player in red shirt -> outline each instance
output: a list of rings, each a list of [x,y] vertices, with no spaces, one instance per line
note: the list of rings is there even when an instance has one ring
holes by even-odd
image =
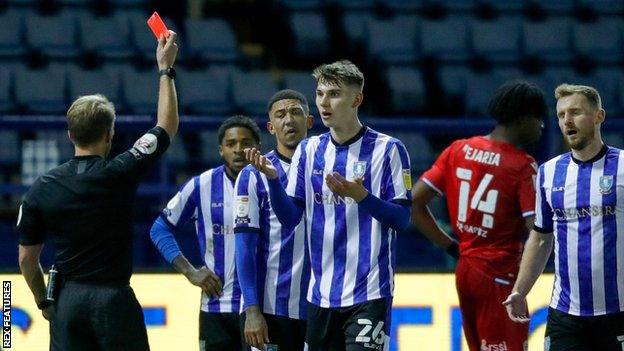
[[[511,322],[502,303],[511,291],[518,271],[526,233],[533,225],[535,198],[534,184],[537,167],[534,159],[519,147],[539,140],[547,108],[543,92],[534,85],[521,81],[511,81],[498,88],[488,105],[488,112],[498,123],[489,135],[457,140],[445,149],[430,169],[424,173],[413,189],[412,222],[418,231],[459,259],[456,270],[456,284],[462,313],[464,332],[471,351],[488,350],[525,350],[528,334],[528,325]],[[427,205],[438,194],[446,197],[452,229],[459,243],[446,234],[437,224]]]

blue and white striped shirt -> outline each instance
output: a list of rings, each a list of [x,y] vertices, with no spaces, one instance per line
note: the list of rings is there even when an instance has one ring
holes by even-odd
[[[296,149],[291,166],[286,193],[305,206],[306,223],[312,273],[307,300],[320,307],[344,307],[380,298],[392,296],[394,286],[393,275],[394,271],[396,231],[380,223],[350,198],[340,198],[326,186],[325,175],[336,171],[348,180],[362,176],[365,188],[373,195],[387,201],[406,201],[410,199],[411,179],[409,157],[404,145],[398,140],[365,127],[358,135],[344,145],[336,145],[329,133],[303,140]]]
[[[239,174],[235,187],[236,199],[235,203],[236,213],[234,224],[235,232],[244,232],[255,233],[259,234],[256,255],[256,272],[259,303],[262,307],[264,313],[298,319],[306,319],[306,296],[310,274],[310,270],[305,243],[305,228],[304,219],[292,230],[287,230],[282,227],[271,206],[266,176],[251,166],[247,166]],[[279,158],[276,152],[272,151],[265,156],[277,169],[280,181],[285,187],[287,180],[287,174],[290,164]]]
[[[173,227],[179,227],[190,219],[194,219],[201,254],[207,267],[219,277],[223,285],[223,295],[218,298],[210,298],[202,292],[201,310],[206,312],[227,313],[239,313],[241,294],[237,278],[234,255],[235,243],[232,225],[233,221],[232,210],[233,206],[234,184],[225,172],[224,165],[209,170],[193,178],[183,186],[179,192],[170,200],[163,212],[163,216]]]
[[[550,160],[539,167],[536,197],[536,230],[547,233],[554,232],[555,238],[555,265],[556,273],[553,293],[550,306],[565,313],[577,316],[592,316],[616,313],[624,310],[624,235],[624,153],[617,148],[606,147],[593,159],[586,162],[575,160],[570,153],[564,154]]]

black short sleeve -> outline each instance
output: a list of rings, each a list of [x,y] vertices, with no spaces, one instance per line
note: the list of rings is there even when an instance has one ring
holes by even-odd
[[[166,131],[160,127],[154,127],[148,131],[135,142],[133,147],[114,158],[110,164],[110,170],[124,177],[126,176],[137,181],[146,174],[167,149],[170,143],[170,139]]]
[[[29,200],[30,193],[26,195],[24,200],[20,206],[18,216],[16,228],[19,238],[19,244],[25,246],[41,244],[45,241],[45,228],[41,214],[32,201]]]

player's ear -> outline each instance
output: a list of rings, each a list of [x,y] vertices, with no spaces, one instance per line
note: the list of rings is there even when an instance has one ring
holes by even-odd
[[[223,156],[223,149],[222,145],[219,145],[219,153],[222,158]]]
[[[306,123],[307,129],[311,129],[314,123],[314,116],[310,114],[311,115],[308,115],[306,119]]]
[[[356,108],[360,106],[362,104],[363,100],[363,93],[361,92],[357,92],[354,99],[352,106],[352,108]]]
[[[275,131],[274,126],[273,126],[271,121],[268,121],[266,125],[266,127],[270,134],[273,135],[275,134]]]

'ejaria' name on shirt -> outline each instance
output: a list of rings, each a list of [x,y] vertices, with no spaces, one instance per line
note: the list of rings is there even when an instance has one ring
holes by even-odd
[[[463,150],[465,153],[465,159],[486,164],[491,165],[499,166],[500,162],[500,154],[495,152],[485,151],[479,149],[473,148],[468,145],[463,146]]]

